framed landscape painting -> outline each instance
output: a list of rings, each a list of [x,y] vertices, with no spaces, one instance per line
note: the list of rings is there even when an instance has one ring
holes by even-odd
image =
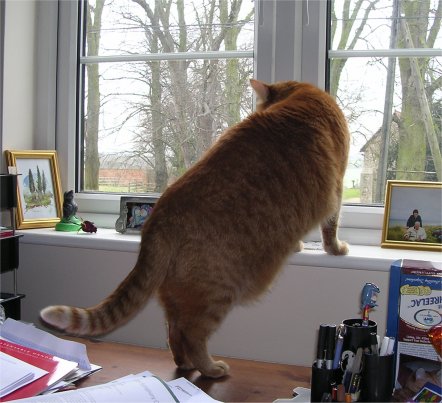
[[[442,182],[387,181],[387,185],[383,228],[381,247],[442,251]]]
[[[17,212],[16,217],[18,229],[36,228],[45,227],[52,227],[59,222],[62,216],[62,202],[60,181],[57,155],[56,151],[43,150],[23,151],[5,150],[9,172],[18,174],[17,181]]]

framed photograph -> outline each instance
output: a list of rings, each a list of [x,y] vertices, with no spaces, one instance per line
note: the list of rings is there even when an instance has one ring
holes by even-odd
[[[437,182],[387,181],[385,208],[381,247],[391,248],[416,249],[425,250],[442,251],[442,182]]]
[[[116,231],[122,233],[139,233],[144,223],[149,217],[159,197],[147,196],[122,196],[120,200],[120,215],[116,222],[115,227]]]
[[[62,204],[61,189],[57,156],[56,151],[43,150],[29,151],[19,151],[5,150],[8,167],[10,171],[14,171],[18,175],[17,180],[17,209],[16,220],[18,229],[23,229],[47,227],[54,227],[60,220],[62,216]]]

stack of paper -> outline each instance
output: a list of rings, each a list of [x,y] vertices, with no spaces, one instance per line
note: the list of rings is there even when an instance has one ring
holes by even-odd
[[[221,403],[212,398],[196,386],[184,378],[180,378],[169,382],[166,382],[148,372],[145,372],[137,375],[131,375],[106,384],[53,394],[49,396],[37,396],[27,399],[26,402],[55,403],[64,403],[92,401],[96,403],[114,403],[141,402],[148,403],[152,402],[173,403]]]
[[[102,368],[92,364],[88,360],[85,345],[61,339],[41,330],[37,329],[31,324],[25,324],[8,318],[0,327],[0,385],[1,389],[0,402],[7,401],[34,402],[53,402],[64,403],[93,401],[97,403],[128,402],[214,403],[218,402],[185,378],[181,378],[166,382],[147,371],[136,375],[129,375],[106,384],[76,390],[58,391],[66,386]],[[12,370],[17,368],[21,370],[14,375]],[[6,355],[5,361],[1,360]]]
[[[101,367],[90,364],[83,344],[60,339],[29,324],[25,324],[9,318],[0,326],[0,402],[31,397],[43,393],[53,392],[67,386],[69,382],[74,382],[102,368]]]
[[[49,372],[38,367],[31,365],[16,358],[0,351],[0,368],[2,368],[0,375],[0,398],[40,378]]]

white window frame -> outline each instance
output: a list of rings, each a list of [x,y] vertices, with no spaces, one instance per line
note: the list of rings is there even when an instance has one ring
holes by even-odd
[[[257,11],[255,30],[255,77],[268,82],[291,79],[310,82],[324,89],[327,52],[326,43],[327,2],[322,0],[295,1],[287,0],[254,0]],[[77,111],[77,66],[78,56],[77,47],[78,1],[59,1],[57,5],[58,9],[58,33],[56,111],[56,148],[59,154],[61,179],[64,189],[76,189],[76,165],[77,129],[79,122]],[[379,245],[383,221],[384,207],[378,207],[345,205],[342,209],[341,234],[342,239],[350,239],[354,244],[369,245]],[[76,193],[75,197],[81,213],[86,217],[95,221],[99,226],[112,228],[119,213],[119,204],[120,196],[116,195],[92,193]],[[309,235],[309,240],[320,240],[319,230]]]

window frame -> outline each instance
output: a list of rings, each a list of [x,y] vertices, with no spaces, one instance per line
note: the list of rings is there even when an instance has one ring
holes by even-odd
[[[330,1],[314,0],[293,1],[287,0],[255,0],[256,9],[254,62],[255,78],[269,82],[291,79],[313,83],[321,88],[325,88],[329,53],[327,43],[327,8]],[[119,213],[120,195],[78,192],[80,170],[76,158],[76,152],[80,145],[76,135],[80,123],[77,81],[80,69],[78,69],[80,40],[77,30],[80,17],[79,2],[58,1],[57,93],[56,100],[56,148],[59,154],[61,179],[65,189],[74,189],[80,213],[89,218],[94,217],[99,226],[112,228]],[[344,231],[347,239],[358,239],[352,243],[371,245],[379,245],[384,213],[384,206],[343,205],[341,212],[341,227]],[[310,235],[311,240],[320,240],[319,231],[315,231]]]

